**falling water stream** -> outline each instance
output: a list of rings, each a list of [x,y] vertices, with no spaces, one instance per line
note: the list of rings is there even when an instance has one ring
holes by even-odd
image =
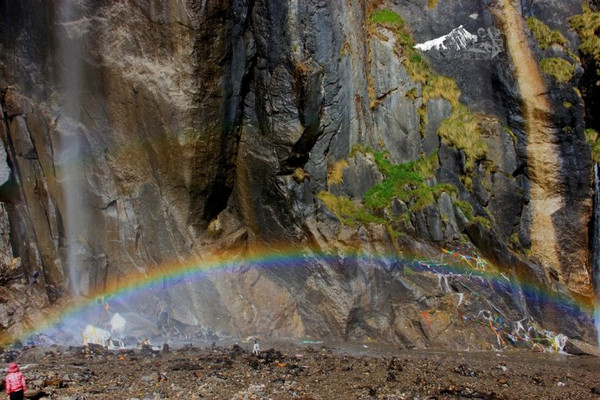
[[[592,260],[593,282],[596,296],[596,300],[594,318],[597,334],[598,345],[600,345],[600,305],[599,301],[600,297],[600,189],[598,165],[596,162],[593,169],[594,171],[593,177],[594,181],[593,214],[593,220],[591,240],[592,246]]]
[[[73,0],[62,0],[59,4],[58,14],[59,18],[59,59],[60,67],[59,84],[61,88],[61,108],[58,122],[60,135],[57,162],[59,167],[64,199],[65,208],[63,218],[66,243],[66,260],[70,290],[72,294],[77,295],[81,293],[80,282],[80,274],[86,234],[86,226],[88,222],[85,199],[85,178],[82,160],[81,136],[83,133],[79,125],[82,109],[81,103],[82,77],[82,52],[83,44],[81,39],[73,28],[75,16]]]

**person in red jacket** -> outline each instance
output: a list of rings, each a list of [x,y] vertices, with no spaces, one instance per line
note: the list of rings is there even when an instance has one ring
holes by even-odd
[[[26,386],[24,377],[16,363],[10,363],[8,369],[8,373],[5,380],[6,392],[9,400],[23,400],[24,398]]]

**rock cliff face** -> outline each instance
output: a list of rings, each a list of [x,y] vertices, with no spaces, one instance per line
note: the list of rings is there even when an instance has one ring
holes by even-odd
[[[150,276],[174,263],[205,259],[207,253],[220,252],[237,259],[257,248],[303,248],[302,256],[267,267],[260,262],[238,268],[234,274],[217,274],[143,294],[129,306],[148,316],[164,313],[189,331],[222,331],[232,335],[321,336],[396,341],[408,346],[455,345],[469,341],[480,348],[497,336],[479,340],[478,326],[465,325],[466,315],[487,315],[510,331],[513,322],[525,318],[547,328],[586,340],[594,340],[593,321],[568,301],[591,306],[595,300],[591,271],[592,158],[584,136],[586,90],[575,90],[584,71],[576,52],[580,40],[567,22],[569,17],[585,12],[580,1],[440,0],[317,1],[277,0],[158,0],[42,2],[0,0],[0,74],[2,150],[0,156],[3,307],[0,311],[0,326],[16,334],[35,322],[23,312],[76,295],[93,296],[131,276]],[[434,263],[416,264],[411,259],[440,260],[459,249],[469,267],[492,270],[502,279],[478,279],[435,269]],[[542,65],[548,59],[562,59],[574,71],[566,81]],[[563,39],[544,44],[531,22],[536,22]],[[548,303],[540,293],[564,295],[565,304]],[[27,290],[32,304],[12,304]],[[333,252],[334,257],[317,258],[317,251]],[[533,285],[539,289],[536,296],[522,288]],[[355,252],[371,255],[365,258],[347,256]]]

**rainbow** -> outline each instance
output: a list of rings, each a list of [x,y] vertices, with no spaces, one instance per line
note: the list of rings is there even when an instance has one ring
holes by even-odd
[[[569,313],[593,325],[594,311],[588,302],[578,301],[532,283],[517,282],[488,264],[481,258],[445,250],[445,256],[435,261],[419,259],[414,257],[402,258],[397,255],[379,255],[355,252],[333,253],[313,250],[309,248],[271,248],[242,255],[227,253],[191,258],[182,262],[167,262],[153,268],[145,274],[135,273],[113,282],[109,282],[105,288],[91,292],[85,297],[68,299],[61,304],[50,308],[42,321],[38,321],[17,338],[6,334],[0,336],[0,343],[6,345],[38,333],[44,333],[64,320],[95,307],[106,299],[124,301],[143,292],[161,289],[174,286],[180,282],[206,278],[210,274],[232,274],[241,273],[250,266],[261,269],[303,268],[316,262],[330,265],[338,264],[342,261],[358,262],[371,268],[386,269],[397,271],[402,274],[429,273],[444,277],[459,276],[488,282],[512,293],[520,292],[524,295],[530,305],[551,305],[558,315]],[[464,293],[473,292],[468,286],[464,285]]]

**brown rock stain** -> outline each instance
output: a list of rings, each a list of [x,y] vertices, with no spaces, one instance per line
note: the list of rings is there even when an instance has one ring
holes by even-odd
[[[494,12],[506,38],[507,49],[515,69],[514,71],[522,101],[522,108],[528,140],[527,152],[528,176],[531,182],[530,201],[532,220],[530,228],[532,257],[543,266],[549,277],[554,270],[558,275],[559,281],[567,284],[570,290],[583,297],[592,297],[591,284],[585,263],[585,255],[580,256],[578,265],[561,266],[559,234],[553,220],[553,214],[566,206],[561,187],[561,159],[558,145],[553,141],[559,131],[551,124],[552,106],[548,97],[548,89],[544,81],[536,59],[530,47],[523,18],[511,0],[498,0]]]

